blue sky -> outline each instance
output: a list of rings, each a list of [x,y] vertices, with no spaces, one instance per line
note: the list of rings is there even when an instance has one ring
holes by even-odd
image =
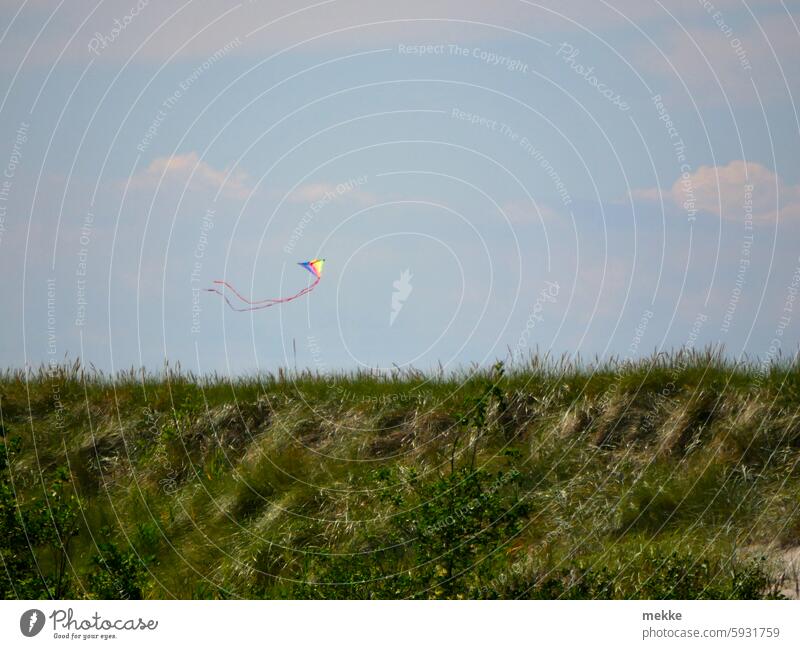
[[[19,366],[77,357],[105,369],[162,365],[165,359],[199,371],[245,372],[295,363],[318,369],[481,364],[528,351],[630,357],[686,345],[723,344],[730,356],[794,355],[800,339],[800,155],[798,9],[784,1],[614,2],[320,2],[304,5],[282,2],[33,2],[4,2],[0,26],[0,166],[0,268],[4,274],[0,365]],[[214,294],[196,292],[222,277],[257,299],[295,293],[311,279],[295,262],[316,257],[328,259],[321,285],[303,300],[253,313],[232,313]]]

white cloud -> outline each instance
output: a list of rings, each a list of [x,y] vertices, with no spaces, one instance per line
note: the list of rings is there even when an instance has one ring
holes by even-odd
[[[190,183],[202,188],[218,191],[223,195],[238,199],[246,199],[252,191],[249,186],[249,176],[244,171],[238,170],[232,171],[228,169],[220,170],[201,160],[196,152],[190,152],[169,157],[156,158],[143,170],[132,177],[130,183],[131,187],[155,187],[162,178],[166,181],[182,183]]]
[[[754,224],[773,222],[777,219],[784,220],[800,217],[800,184],[787,184],[776,173],[759,163],[735,160],[724,166],[701,166],[686,179],[677,179],[668,192],[664,192],[665,197],[670,199],[677,205],[682,205],[689,199],[693,199],[695,208],[700,212],[716,215],[727,220],[744,221],[751,205]],[[657,188],[635,189],[631,193],[634,199],[649,201],[657,200],[661,190]]]
[[[345,197],[363,206],[375,204],[377,200],[374,195],[360,188],[366,181],[366,176],[358,179],[352,179],[341,183],[321,182],[303,184],[294,189],[288,198],[289,202],[297,204],[310,204],[322,201],[327,202],[338,198]]]

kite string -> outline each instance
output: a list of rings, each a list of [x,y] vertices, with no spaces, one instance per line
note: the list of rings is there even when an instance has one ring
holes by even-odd
[[[271,302],[277,302],[281,299],[267,299],[256,301],[252,301],[246,298],[237,291],[232,285],[227,282],[223,280],[214,280],[212,283],[222,285],[230,290],[242,301],[250,305],[254,305],[266,303]],[[212,290],[211,288],[206,290]]]
[[[238,307],[233,304],[225,293],[217,288],[212,288],[204,289],[205,291],[215,293],[221,296],[232,309],[239,312],[246,311],[252,311],[270,307],[276,304],[288,302],[308,293],[314,289],[320,281],[321,277],[317,277],[313,283],[300,291],[295,295],[284,298],[269,299],[257,301],[250,301],[239,293],[233,286],[222,280],[214,280],[214,283],[222,285],[228,288],[241,300],[250,306],[244,307]]]

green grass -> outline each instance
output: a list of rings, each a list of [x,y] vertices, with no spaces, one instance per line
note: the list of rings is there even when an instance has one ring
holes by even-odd
[[[734,363],[715,353],[686,351],[627,363],[534,358],[524,365],[437,372],[280,373],[245,377],[197,376],[167,366],[159,375],[132,370],[112,377],[75,365],[0,373],[2,456],[0,589],[6,597],[235,597],[742,598],[773,597],[795,589],[785,557],[800,544],[800,373],[798,363]]]

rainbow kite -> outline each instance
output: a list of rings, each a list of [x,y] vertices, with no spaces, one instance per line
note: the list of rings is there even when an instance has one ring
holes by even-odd
[[[315,276],[314,282],[294,295],[283,298],[267,299],[256,301],[251,301],[243,296],[231,285],[223,280],[214,280],[213,283],[225,288],[209,288],[204,291],[216,293],[221,296],[234,311],[250,311],[262,309],[294,300],[310,292],[319,284],[325,259],[312,259],[314,260],[298,263]],[[230,290],[245,306],[237,306],[231,302],[224,289]]]

